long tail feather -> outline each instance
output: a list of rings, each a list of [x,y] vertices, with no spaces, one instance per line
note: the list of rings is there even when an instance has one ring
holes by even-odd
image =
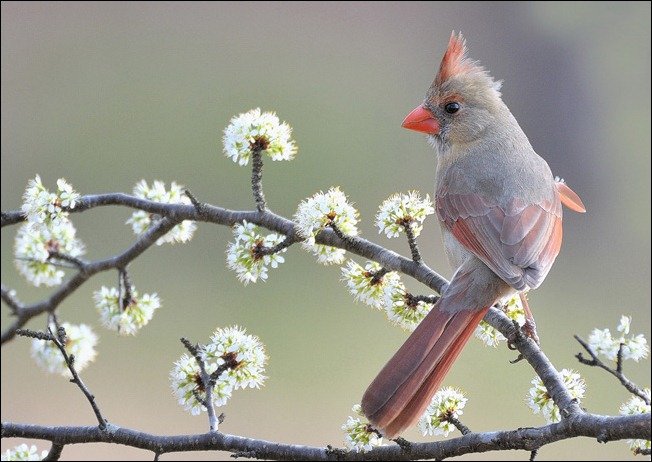
[[[508,287],[483,264],[476,260],[469,265],[463,265],[440,300],[398,351],[385,366],[366,391],[362,400],[362,409],[374,427],[389,438],[393,438],[415,422],[423,413],[457,357],[488,309]]]

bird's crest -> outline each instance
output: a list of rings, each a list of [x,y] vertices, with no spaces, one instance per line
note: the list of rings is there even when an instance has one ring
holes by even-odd
[[[467,55],[467,50],[465,40],[461,32],[456,34],[453,30],[449,41],[447,49],[442,59],[439,70],[435,79],[435,82],[438,86],[455,76],[477,72],[484,73],[484,69],[475,61],[471,60]]]

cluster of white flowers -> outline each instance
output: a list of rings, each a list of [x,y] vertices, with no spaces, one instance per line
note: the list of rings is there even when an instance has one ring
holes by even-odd
[[[406,290],[403,284],[399,282],[394,290],[386,292],[386,313],[388,318],[391,322],[408,331],[412,332],[432,309],[435,305],[422,300],[417,300],[410,294]]]
[[[259,388],[266,379],[264,372],[267,359],[263,345],[258,337],[246,334],[246,330],[237,326],[217,329],[211,337],[211,341],[202,351],[202,356],[205,362],[210,363],[214,362],[219,366],[226,364],[228,368],[224,376],[233,378],[235,389],[242,388]]]
[[[16,268],[29,282],[38,287],[42,284],[48,286],[60,285],[65,274],[62,268],[71,265],[64,260],[54,257],[56,253],[75,258],[81,256],[85,251],[83,243],[76,236],[76,229],[68,218],[69,214],[68,210],[74,208],[80,197],[64,179],[59,179],[57,183],[58,187],[57,193],[50,193],[42,183],[41,178],[37,175],[34,179],[29,181],[23,197],[22,211],[27,219],[26,223],[20,227],[16,235],[14,249]]]
[[[4,453],[2,454],[1,459],[3,461],[38,461],[43,460],[47,455],[49,451],[45,450],[38,454],[38,450],[36,446],[32,445],[31,447],[26,444],[22,444],[11,449],[9,449]]]
[[[620,408],[620,414],[624,415],[650,414],[651,410],[651,406],[645,402],[642,398],[633,395],[628,402],[622,404]],[[631,439],[626,442],[629,444],[631,450],[636,453],[639,451],[645,450],[649,451],[652,447],[652,443],[650,440],[636,439]],[[649,402],[651,396],[650,389],[646,388],[644,392]]]
[[[421,300],[417,300],[407,292],[397,272],[387,272],[380,277],[375,277],[382,268],[379,263],[368,261],[364,267],[351,260],[342,269],[342,279],[347,285],[351,294],[355,297],[355,301],[361,301],[377,309],[384,309],[389,320],[393,323],[409,331],[413,331],[434,305]]]
[[[518,293],[500,302],[499,305],[505,314],[512,320],[517,322],[521,327],[526,323],[525,311],[519,294]],[[495,347],[500,343],[507,339],[496,329],[483,320],[482,320],[477,327],[475,331],[475,336],[481,340],[486,346],[491,346]]]
[[[133,191],[134,195],[140,198],[162,203],[177,204],[191,204],[190,200],[183,192],[183,186],[179,185],[175,182],[171,182],[169,192],[165,188],[165,183],[156,179],[150,187],[144,179],[136,184]],[[156,244],[160,246],[165,243],[187,242],[192,238],[197,226],[195,222],[188,220],[184,220],[173,228],[167,233],[157,240]],[[132,214],[126,223],[131,225],[133,231],[136,235],[140,235],[147,231],[155,220],[155,216],[143,210],[138,210]]]
[[[411,226],[413,233],[415,237],[419,235],[423,227],[423,223],[427,216],[435,212],[428,194],[424,200],[417,191],[409,191],[408,194],[397,193],[392,195],[382,203],[376,216],[376,225],[379,229],[379,233],[385,233],[389,238],[398,237],[400,233],[405,231],[405,226]]]
[[[526,399],[529,406],[535,414],[541,413],[548,423],[555,423],[561,420],[560,410],[549,394],[541,378],[537,376],[531,382],[532,386]],[[560,375],[565,386],[570,396],[579,402],[584,397],[586,389],[585,382],[577,372],[569,369],[562,369]]]
[[[66,335],[64,346],[67,354],[74,357],[74,366],[78,373],[82,370],[94,360],[97,354],[95,348],[97,344],[98,338],[89,326],[83,324],[75,325],[65,322],[60,325],[65,329]],[[32,356],[38,365],[44,370],[50,373],[60,374],[71,378],[72,376],[67,366],[63,356],[55,344],[51,341],[37,339],[33,339],[31,349]],[[52,326],[51,328],[54,335],[57,334],[56,327]]]
[[[641,359],[646,358],[649,352],[649,347],[646,339],[643,334],[633,335],[628,338],[624,337],[629,334],[631,323],[631,317],[622,315],[617,329],[620,335],[613,337],[609,329],[594,329],[590,335],[588,341],[589,346],[596,354],[605,356],[607,359],[615,361],[621,344],[623,345],[622,350],[622,360],[632,359],[637,362]]]
[[[259,227],[244,220],[242,224],[236,224],[233,229],[235,241],[230,243],[227,248],[227,267],[236,272],[238,279],[246,285],[250,282],[255,282],[259,279],[264,280],[268,279],[268,266],[275,268],[285,261],[282,255],[287,249],[283,249],[273,254],[261,254],[260,251],[273,247],[282,242],[285,238],[278,234],[273,233],[263,236]]]
[[[363,415],[360,404],[357,404],[352,407],[352,411],[359,417],[353,417],[349,416],[347,422],[340,427],[345,433],[345,443],[348,449],[357,452],[366,452],[371,450],[375,447],[383,445],[383,438],[373,431],[369,423]]]
[[[356,300],[378,309],[382,309],[385,305],[388,293],[393,293],[400,283],[400,276],[395,272],[388,272],[381,276],[376,278],[377,273],[382,270],[382,266],[376,262],[368,261],[364,268],[351,259],[346,266],[341,268],[342,274],[342,280],[346,282],[349,290]]]
[[[463,412],[462,410],[465,406],[468,400],[461,390],[450,387],[446,387],[438,391],[434,396],[424,414],[418,422],[418,427],[423,435],[442,435],[447,436],[450,432],[455,431],[456,427],[449,420],[451,417],[457,419]]]
[[[224,131],[223,141],[225,155],[242,166],[247,165],[254,149],[258,150],[263,154],[268,155],[273,161],[292,160],[296,154],[297,150],[295,143],[291,138],[292,128],[285,122],[281,123],[274,112],[263,112],[258,108],[232,118],[229,124]]]
[[[141,297],[136,290],[132,288],[131,299],[127,306],[123,308],[120,295],[120,291],[115,287],[109,288],[102,286],[100,290],[94,292],[95,305],[100,314],[102,323],[106,328],[117,332],[121,335],[134,335],[152,319],[155,310],[160,308],[160,300],[157,294],[143,294]]]
[[[207,411],[202,401],[205,401],[205,388],[201,376],[200,369],[195,358],[187,354],[183,354],[179,360],[174,363],[174,367],[170,374],[171,385],[174,393],[178,400],[179,404],[193,415],[198,415],[203,411]],[[218,407],[224,405],[231,396],[234,388],[233,380],[229,377],[216,381],[212,394],[213,404]],[[217,369],[217,364],[214,363],[210,364],[206,364],[206,370],[209,375]]]
[[[67,262],[52,255],[56,253],[76,258],[84,254],[85,248],[82,242],[76,236],[76,230],[71,221],[63,219],[55,223],[36,225],[28,222],[21,226],[16,235],[14,248],[16,268],[30,282],[37,287],[42,285],[51,286],[60,285],[65,274],[61,266],[70,266]]]
[[[29,223],[38,224],[52,224],[65,220],[68,216],[68,209],[74,209],[81,196],[74,191],[71,185],[67,183],[65,179],[61,178],[57,180],[57,193],[52,193],[47,190],[43,184],[38,174],[34,179],[29,181],[25,192],[23,196],[23,204],[21,209],[26,218]]]
[[[346,259],[346,251],[340,248],[319,244],[310,244],[304,241],[301,246],[306,250],[311,252],[317,257],[317,263],[325,265],[338,265],[343,263]]]
[[[332,225],[337,227],[345,235],[354,236],[358,234],[357,224],[359,212],[348,202],[346,195],[337,187],[333,187],[326,193],[320,192],[305,200],[300,203],[294,217],[297,224],[299,234],[306,240],[301,244],[305,249],[313,252],[317,257],[320,264],[341,264],[344,260],[345,250],[315,243],[315,236],[322,230]]]
[[[224,405],[232,395],[233,390],[241,388],[259,388],[265,380],[264,370],[267,359],[263,345],[256,336],[246,334],[246,330],[237,326],[225,328],[218,328],[211,337],[211,343],[200,348],[200,353],[208,374],[214,373],[220,366],[225,369],[215,382],[213,390],[213,404],[218,407]],[[206,409],[201,401],[205,400],[205,390],[197,360],[185,353],[175,364],[170,374],[171,386],[180,404],[193,415],[198,415],[201,411]]]

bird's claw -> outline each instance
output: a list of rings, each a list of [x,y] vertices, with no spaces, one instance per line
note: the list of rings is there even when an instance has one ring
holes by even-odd
[[[522,333],[527,337],[531,339],[538,345],[540,345],[540,340],[537,334],[536,328],[536,324],[532,318],[526,318],[524,325],[520,328]]]

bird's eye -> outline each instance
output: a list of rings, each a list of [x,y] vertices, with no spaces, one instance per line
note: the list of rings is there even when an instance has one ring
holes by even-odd
[[[450,102],[446,104],[444,108],[447,113],[452,114],[456,113],[460,110],[461,106],[458,102]]]

